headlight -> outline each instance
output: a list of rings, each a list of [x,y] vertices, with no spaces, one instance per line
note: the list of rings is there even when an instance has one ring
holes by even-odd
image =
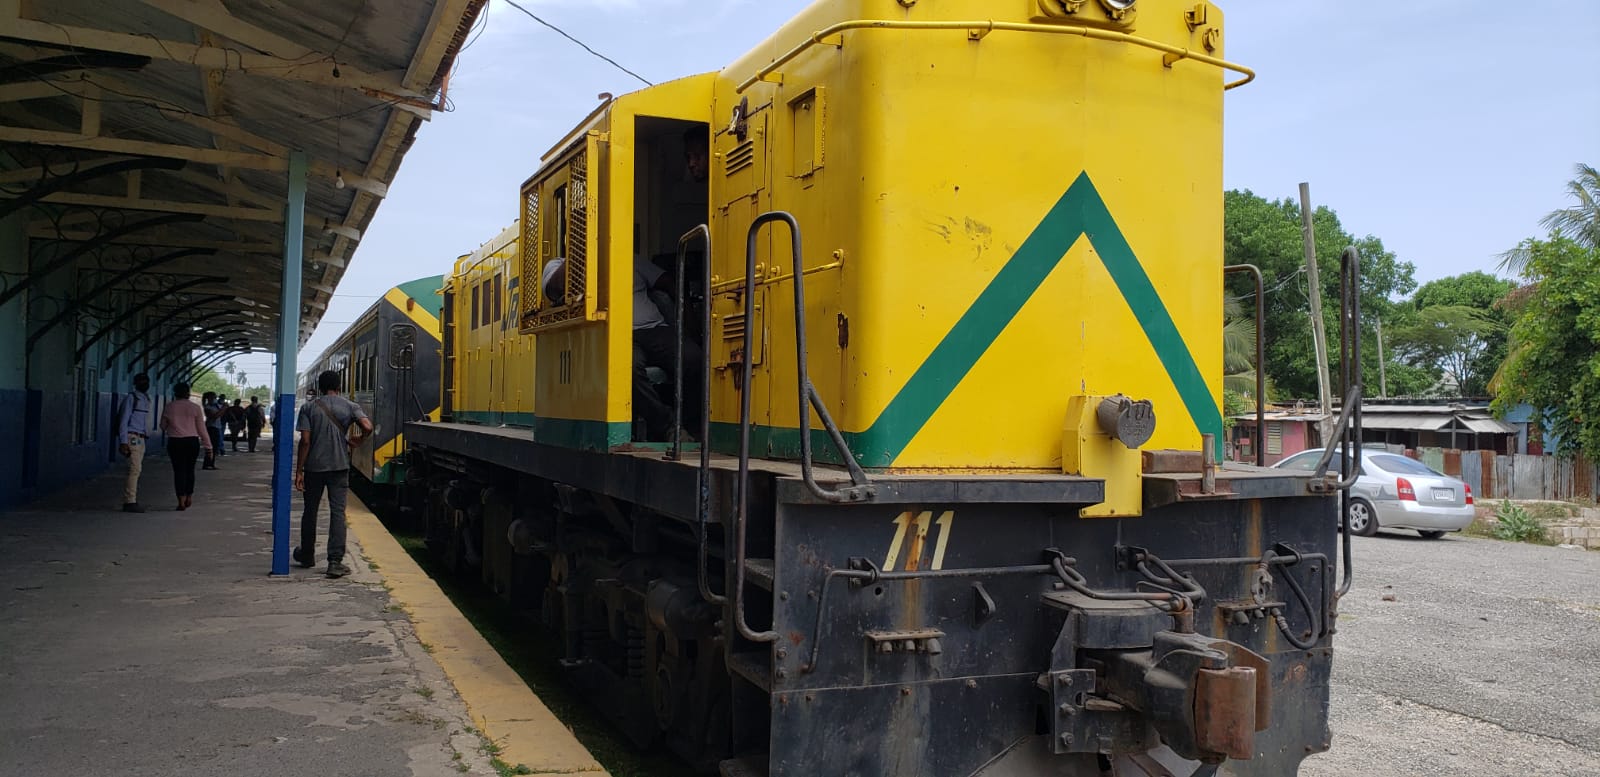
[[[1105,7],[1113,19],[1120,19],[1126,14],[1131,11],[1138,0],[1100,0],[1101,4]]]

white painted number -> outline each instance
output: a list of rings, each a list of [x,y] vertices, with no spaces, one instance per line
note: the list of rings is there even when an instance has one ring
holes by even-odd
[[[907,511],[896,516],[892,521],[897,527],[882,567],[884,571],[894,570],[898,564],[902,549],[906,549],[905,571],[914,571],[921,567],[929,529],[934,522],[932,510],[918,513]],[[936,521],[940,531],[935,545],[930,569],[942,569],[954,520],[954,511],[944,511]],[[909,547],[906,547],[908,533],[910,537]]]

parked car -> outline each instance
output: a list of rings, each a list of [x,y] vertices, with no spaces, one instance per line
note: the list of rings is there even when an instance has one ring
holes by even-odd
[[[1448,532],[1457,532],[1471,524],[1475,517],[1474,501],[1470,486],[1458,479],[1444,475],[1413,459],[1381,449],[1364,450],[1361,456],[1363,464],[1358,480],[1352,489],[1347,509],[1351,532],[1361,536],[1372,536],[1379,528],[1416,530],[1424,538],[1436,539]],[[1273,465],[1278,468],[1311,472],[1315,468],[1324,450],[1316,449],[1295,454]],[[1328,471],[1334,474],[1342,470],[1342,454],[1335,452]]]

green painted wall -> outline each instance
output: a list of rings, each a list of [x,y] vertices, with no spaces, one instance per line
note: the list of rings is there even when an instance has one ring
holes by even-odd
[[[25,342],[24,318],[26,307],[26,295],[22,295],[0,307],[0,390],[19,390],[24,388],[23,354]],[[26,212],[0,221],[0,272],[7,283],[13,283],[27,272],[25,224]]]

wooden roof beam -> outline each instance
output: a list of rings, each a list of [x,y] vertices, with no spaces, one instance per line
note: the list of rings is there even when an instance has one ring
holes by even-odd
[[[0,18],[0,28],[6,29],[6,38],[58,47],[124,53],[225,71],[334,87],[353,88],[380,99],[411,103],[415,107],[433,109],[426,96],[401,84],[400,77],[392,74],[368,74],[352,64],[339,63],[335,68],[333,56],[313,52],[296,59],[158,39],[153,36],[127,34],[98,29],[44,22],[24,17],[18,2],[0,3],[0,12],[10,12],[10,18]]]
[[[226,151],[218,149],[87,135],[83,133],[7,126],[0,126],[0,142],[30,143],[138,156],[149,156],[182,159],[199,163],[276,172],[287,170],[287,157],[243,151]],[[347,186],[380,197],[387,196],[387,183],[352,172],[347,173],[326,162],[314,160],[310,165],[311,172],[328,179],[343,178]],[[203,118],[184,114],[174,114],[175,118],[192,123]]]

